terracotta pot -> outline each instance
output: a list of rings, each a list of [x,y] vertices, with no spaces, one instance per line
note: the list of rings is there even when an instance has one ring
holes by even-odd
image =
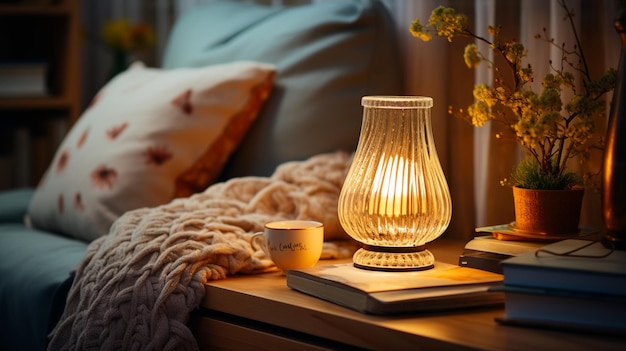
[[[515,211],[515,229],[517,230],[539,234],[553,235],[578,233],[580,216],[584,192],[583,188],[569,190],[536,190],[513,187],[513,192]]]

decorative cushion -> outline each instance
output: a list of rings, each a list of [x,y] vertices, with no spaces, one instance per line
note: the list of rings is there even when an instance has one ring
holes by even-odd
[[[270,93],[275,72],[272,65],[253,62],[236,62],[206,67],[165,70],[147,68],[138,62],[111,81],[101,90],[62,143],[38,187],[29,207],[29,214],[32,225],[37,228],[60,232],[86,240],[92,240],[107,233],[112,222],[128,210],[143,207],[153,207],[204,189],[215,180],[229,156],[238,145]]]
[[[276,64],[277,74],[272,95],[238,150],[232,156],[222,174],[222,179],[250,175],[268,176],[281,163],[292,160],[302,160],[317,154],[338,150],[353,151],[357,145],[362,118],[361,97],[365,95],[400,94],[402,87],[401,65],[394,25],[385,6],[379,1],[368,0],[318,1],[305,5],[278,7],[239,1],[214,1],[195,7],[178,19],[168,41],[163,64],[165,68],[194,67],[237,60],[251,60]]]

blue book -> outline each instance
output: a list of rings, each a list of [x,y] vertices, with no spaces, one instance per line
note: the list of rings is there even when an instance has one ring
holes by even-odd
[[[623,336],[626,332],[626,300],[623,296],[570,292],[557,290],[520,288],[508,286],[499,286],[491,289],[493,292],[505,292],[505,315],[495,320],[503,324],[549,328],[587,332],[609,333]]]
[[[626,296],[626,251],[612,250],[605,247],[599,242],[593,242],[588,240],[568,239],[544,246],[538,251],[529,252],[506,259],[501,262],[504,278],[504,285],[530,288],[551,289],[566,291]]]

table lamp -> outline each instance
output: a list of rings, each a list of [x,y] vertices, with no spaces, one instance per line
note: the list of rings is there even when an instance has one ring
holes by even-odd
[[[353,265],[358,268],[387,271],[412,271],[433,268],[435,260],[433,254],[425,248],[425,244],[439,237],[449,225],[452,211],[449,189],[439,161],[432,135],[431,118],[432,98],[417,96],[366,96],[362,98],[363,120],[357,150],[341,191],[338,206],[339,220],[345,231],[363,246],[353,255]]]

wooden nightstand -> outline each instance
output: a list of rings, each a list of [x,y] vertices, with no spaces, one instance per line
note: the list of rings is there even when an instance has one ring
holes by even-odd
[[[201,349],[210,350],[218,349],[317,350],[321,349],[438,350],[480,349],[495,350],[610,350],[623,349],[625,339],[617,337],[505,326],[495,323],[494,318],[503,315],[503,308],[464,310],[452,312],[393,316],[375,316],[362,314],[292,290],[286,286],[285,277],[278,273],[269,273],[260,275],[231,277],[206,285],[206,296],[201,309],[192,315],[191,327],[199,342]],[[439,239],[428,246],[439,261],[455,263],[462,250],[464,243]],[[339,261],[320,261],[320,264],[331,264]]]

